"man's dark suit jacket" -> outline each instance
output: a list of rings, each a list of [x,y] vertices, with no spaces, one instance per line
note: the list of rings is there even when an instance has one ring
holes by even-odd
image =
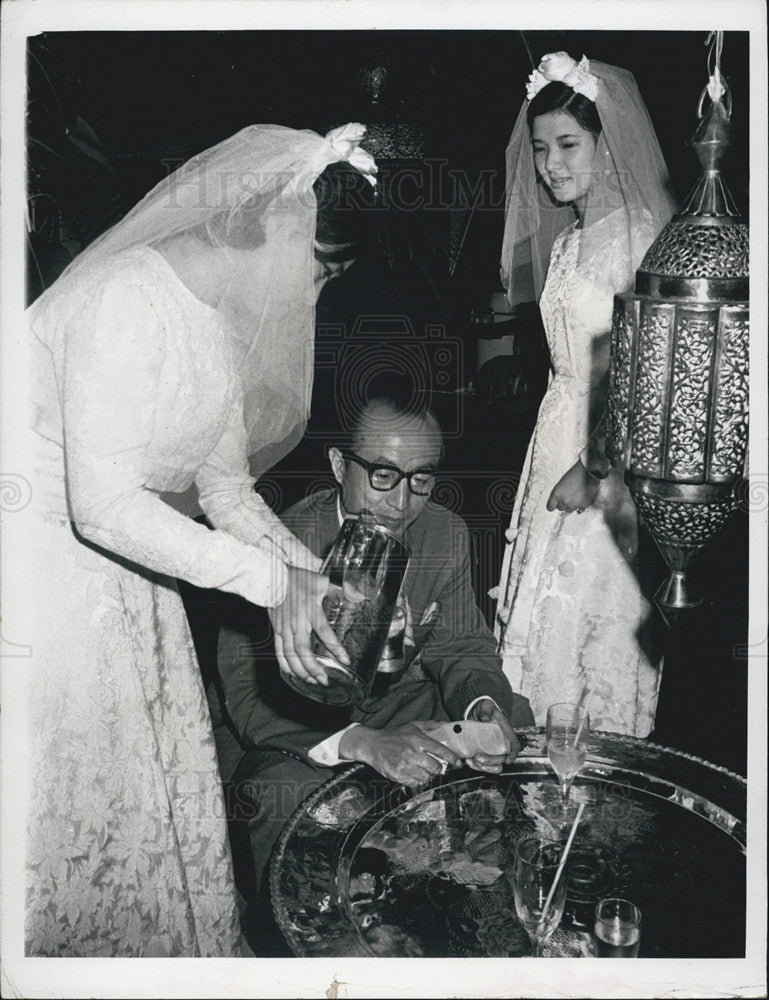
[[[491,696],[516,727],[534,724],[528,700],[513,693],[503,673],[495,642],[476,604],[471,582],[469,536],[465,522],[445,508],[429,502],[403,536],[412,554],[403,587],[410,611],[414,645],[406,645],[407,668],[383,690],[387,677],[378,675],[373,694],[360,706],[343,709],[325,706],[300,696],[280,680],[267,629],[221,627],[218,644],[219,682],[208,689],[223,779],[230,778],[243,752],[256,747],[294,756],[314,767],[307,750],[354,721],[376,728],[429,719],[444,721],[462,719],[469,704],[479,696]],[[281,518],[289,529],[319,556],[324,557],[340,529],[336,490],[318,492],[289,509]],[[249,606],[252,619],[256,610]]]

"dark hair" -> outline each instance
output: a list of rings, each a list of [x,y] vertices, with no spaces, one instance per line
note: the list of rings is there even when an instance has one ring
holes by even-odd
[[[407,415],[416,419],[434,420],[440,430],[440,424],[430,406],[430,394],[417,388],[412,378],[401,372],[387,371],[378,373],[374,376],[357,396],[351,412],[347,418],[343,446],[354,449],[361,426],[368,411],[373,407],[379,405],[388,407],[397,416]]]
[[[530,102],[527,109],[527,121],[530,131],[533,126],[534,119],[542,115],[555,111],[562,111],[571,115],[583,129],[591,132],[597,138],[603,130],[595,103],[583,95],[576,92],[569,86],[556,80],[548,84],[540,90]]]
[[[361,255],[370,246],[376,207],[374,189],[363,174],[346,161],[340,161],[328,165],[313,183],[317,204],[316,245],[315,258],[325,262],[337,262],[350,260]]]

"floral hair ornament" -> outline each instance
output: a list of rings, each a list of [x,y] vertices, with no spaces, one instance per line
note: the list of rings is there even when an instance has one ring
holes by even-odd
[[[373,156],[365,150],[361,149],[359,145],[366,133],[365,125],[353,122],[333,129],[326,134],[325,138],[341,156],[349,162],[356,169],[365,176],[366,180],[374,187],[377,183],[376,175],[378,169]]]
[[[590,63],[584,55],[579,63],[564,51],[544,55],[538,66],[531,74],[526,85],[527,100],[531,101],[541,89],[551,82],[562,82],[595,103],[598,89],[598,78],[590,73]]]

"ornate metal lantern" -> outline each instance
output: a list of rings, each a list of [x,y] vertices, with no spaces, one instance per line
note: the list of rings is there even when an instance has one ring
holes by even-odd
[[[686,571],[693,557],[726,522],[736,508],[735,489],[744,473],[747,447],[748,399],[748,228],[739,215],[721,177],[719,164],[730,141],[731,97],[717,66],[700,100],[700,123],[690,141],[704,169],[698,184],[647,253],[636,275],[635,291],[615,297],[610,380],[610,455],[625,465],[625,478],[641,516],[672,572],[655,597],[664,614],[700,603],[687,592]],[[712,101],[703,115],[702,108],[706,90]]]

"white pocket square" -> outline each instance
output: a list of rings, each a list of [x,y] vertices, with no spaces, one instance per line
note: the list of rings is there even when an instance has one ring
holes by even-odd
[[[437,618],[440,612],[440,604],[437,602],[433,602],[427,606],[422,616],[420,623],[420,627],[422,627],[433,623]]]

